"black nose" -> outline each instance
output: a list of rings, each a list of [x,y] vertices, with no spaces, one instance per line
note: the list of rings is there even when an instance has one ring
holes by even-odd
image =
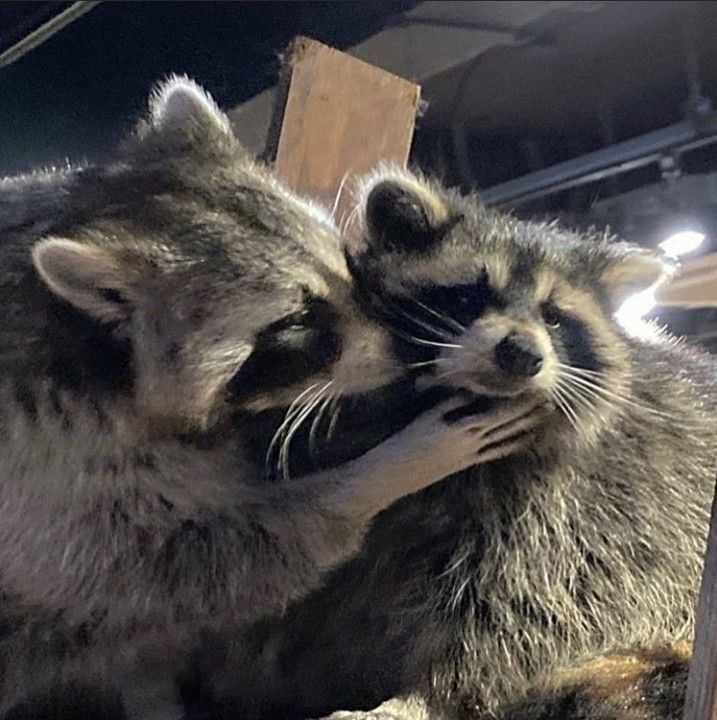
[[[543,362],[543,358],[532,342],[516,335],[508,335],[495,347],[495,357],[498,367],[508,374],[525,377],[535,376],[541,369]]]

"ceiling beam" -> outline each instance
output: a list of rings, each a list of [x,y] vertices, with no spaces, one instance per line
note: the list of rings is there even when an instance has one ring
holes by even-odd
[[[549,13],[563,9],[592,10],[603,3],[552,2],[548,1],[499,3],[461,2],[430,2],[420,3],[409,11],[394,18],[378,33],[346,51],[349,55],[399,76],[420,83],[435,75],[464,64],[494,47],[502,45],[524,44],[526,40],[523,29]],[[252,153],[263,153],[271,121],[276,92],[274,86],[228,112],[238,138]]]
[[[707,255],[684,262],[675,278],[669,283],[659,289],[656,295],[659,305],[687,308],[710,307],[717,307],[717,253],[712,253]]]

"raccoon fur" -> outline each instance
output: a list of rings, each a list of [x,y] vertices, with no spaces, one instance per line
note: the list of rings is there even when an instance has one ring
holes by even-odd
[[[518,702],[505,704],[496,715],[501,720],[563,720],[567,718],[578,718],[582,720],[680,720],[683,716],[690,652],[689,644],[682,642],[668,646],[614,654],[595,658],[557,673],[546,683],[530,688]]]
[[[334,572],[325,586],[291,608],[281,621],[265,625],[257,642],[265,651],[256,686],[273,686],[273,705],[254,708],[243,717],[318,717],[337,709],[365,711],[394,696],[414,696],[403,711],[395,700],[372,716],[473,718],[498,713],[562,671],[611,654],[646,651],[691,638],[714,479],[717,424],[717,372],[713,358],[654,328],[642,338],[626,333],[612,316],[626,296],[658,283],[669,270],[654,254],[597,234],[580,236],[551,225],[522,222],[406,172],[387,170],[366,180],[362,202],[363,234],[348,246],[349,264],[368,311],[393,331],[396,358],[415,373],[416,389],[436,384],[482,399],[477,404],[501,403],[505,397],[537,397],[552,404],[537,427],[512,440],[512,455],[457,474],[393,505],[375,519],[359,553]]]
[[[394,359],[386,331],[357,307],[335,227],[322,211],[291,194],[240,148],[227,121],[208,96],[187,78],[172,78],[151,95],[149,114],[106,166],[43,172],[0,181],[0,562],[0,717],[36,717],[63,717],[104,714],[168,718],[178,716],[175,682],[200,631],[243,626],[276,614],[320,584],[327,571],[358,548],[370,518],[398,498],[471,464],[486,442],[487,418],[445,423],[445,408],[431,411],[358,458],[290,481],[286,471],[267,481],[264,458],[275,460],[261,416],[275,411],[281,419],[268,436],[279,439],[279,470],[291,466],[285,451],[300,424],[327,401],[360,396],[397,379],[403,371]],[[91,692],[107,690],[104,701]]]

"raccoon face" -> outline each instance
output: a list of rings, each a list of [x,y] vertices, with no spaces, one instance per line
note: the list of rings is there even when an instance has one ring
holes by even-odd
[[[475,394],[492,396],[543,395],[555,404],[554,420],[571,426],[585,438],[592,436],[628,403],[630,371],[628,341],[612,316],[625,297],[657,283],[666,274],[665,264],[648,252],[598,236],[580,237],[552,226],[525,223],[482,206],[476,199],[463,198],[406,172],[388,170],[366,179],[361,192],[362,232],[347,243],[347,259],[366,303],[393,330],[396,357],[427,379]]]
[[[308,388],[345,395],[367,392],[393,379],[398,371],[385,332],[357,308],[336,230],[327,215],[283,189],[267,171],[251,161],[238,144],[226,119],[200,89],[188,80],[176,79],[162,86],[151,99],[149,116],[123,148],[117,161],[103,168],[80,172],[69,190],[78,210],[31,250],[35,269],[48,291],[53,326],[69,320],[90,327],[105,349],[100,358],[96,342],[74,358],[88,367],[81,379],[105,369],[105,389],[124,388],[152,428],[206,429],[235,408],[258,410],[287,404]],[[61,370],[69,378],[75,361],[64,355]]]

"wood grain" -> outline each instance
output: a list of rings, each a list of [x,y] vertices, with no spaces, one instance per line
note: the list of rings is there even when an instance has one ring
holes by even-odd
[[[410,151],[420,93],[418,85],[308,38],[298,36],[290,47],[280,88],[266,156],[274,159],[276,172],[294,191],[317,199],[330,208],[335,207],[335,217],[340,224],[351,206],[351,179],[370,170],[382,159],[405,165]]]
[[[669,283],[658,290],[657,299],[660,304],[687,308],[694,307],[717,307],[717,252],[706,255],[691,259],[682,264],[678,275]]]

